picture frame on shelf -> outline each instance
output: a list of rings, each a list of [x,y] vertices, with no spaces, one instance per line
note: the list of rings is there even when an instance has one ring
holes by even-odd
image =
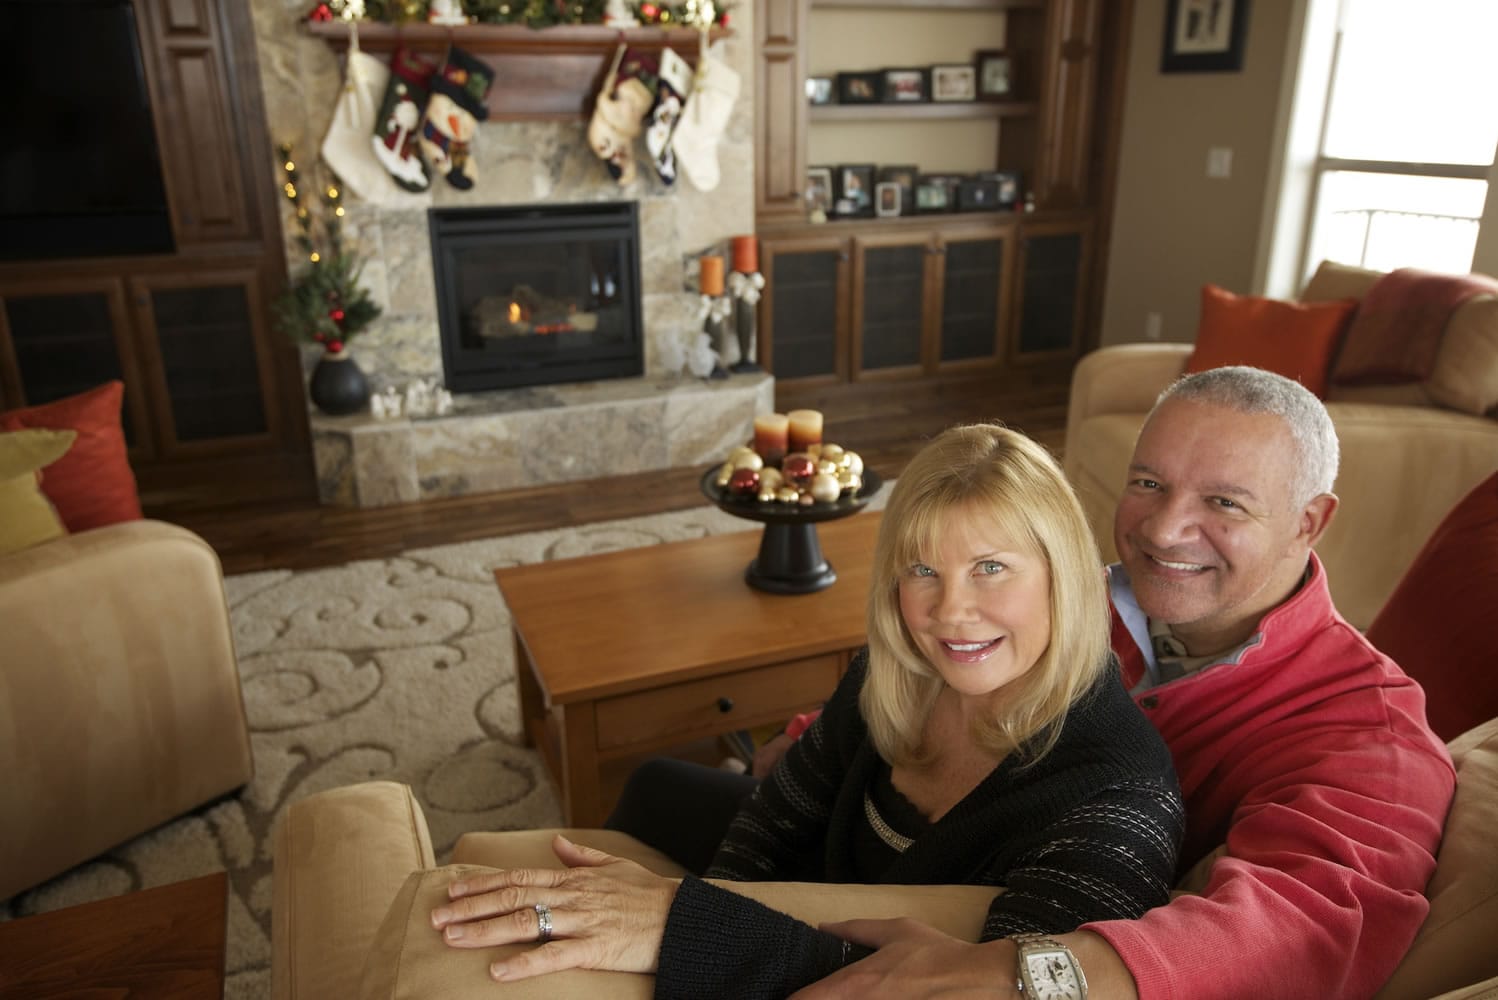
[[[873,217],[875,213],[875,183],[874,176],[875,168],[873,164],[845,164],[837,167],[834,173],[834,215],[845,218]]]
[[[876,215],[881,218],[895,217],[901,214],[903,201],[901,188],[899,184],[893,181],[876,182],[875,190],[876,194],[875,205]]]
[[[915,205],[917,214],[934,214],[954,211],[953,199],[954,195],[954,178],[948,175],[923,174],[918,177],[915,190]]]
[[[901,194],[900,202],[902,215],[910,215],[915,213],[915,189],[920,169],[914,165],[881,165],[876,174],[876,184],[891,182],[899,186]]]
[[[806,94],[810,105],[829,105],[835,103],[835,93],[833,77],[808,77],[805,82]]]
[[[823,218],[831,214],[834,202],[833,169],[829,166],[810,166],[807,171],[806,198],[808,214],[814,216],[820,211]]]
[[[837,104],[872,104],[881,102],[883,74],[877,70],[868,72],[839,72],[836,77],[836,88]]]
[[[976,53],[976,72],[978,98],[984,100],[1007,100],[1012,98],[1013,89],[1011,56],[999,50],[984,50]]]
[[[997,185],[997,207],[1001,209],[1016,209],[1021,199],[1022,179],[1020,171],[1014,170],[996,170],[982,173],[978,176],[993,179]]]
[[[891,68],[883,70],[882,91],[882,100],[887,103],[925,103],[928,99],[927,74],[923,68]]]
[[[981,173],[970,177],[961,178],[957,186],[956,209],[961,212],[996,211],[1000,208],[998,201],[998,181],[988,173]]]
[[[1161,73],[1236,72],[1242,69],[1250,0],[1168,0],[1161,60]]]
[[[970,102],[976,100],[977,95],[976,78],[976,70],[973,64],[943,64],[930,67],[931,83],[930,89],[932,102]]]

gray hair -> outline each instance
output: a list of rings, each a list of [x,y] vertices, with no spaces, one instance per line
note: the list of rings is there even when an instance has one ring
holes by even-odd
[[[1300,383],[1268,371],[1248,366],[1228,366],[1183,376],[1165,389],[1157,399],[1155,407],[1172,398],[1221,406],[1245,414],[1271,414],[1282,419],[1290,432],[1295,450],[1292,483],[1297,506],[1303,506],[1316,496],[1332,491],[1339,468],[1339,444],[1335,428],[1323,403]]]

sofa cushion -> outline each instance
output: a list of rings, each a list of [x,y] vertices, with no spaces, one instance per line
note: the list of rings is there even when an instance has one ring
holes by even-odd
[[[1340,339],[1357,305],[1353,299],[1319,303],[1297,303],[1253,296],[1239,296],[1211,284],[1203,286],[1201,313],[1195,348],[1186,365],[1186,372],[1193,373],[1230,365],[1248,365],[1272,371],[1302,383],[1319,398],[1326,397],[1328,372]]]
[[[1421,684],[1426,693],[1428,721],[1441,738],[1450,740],[1498,713],[1498,671],[1478,666],[1498,664],[1498,639],[1489,612],[1498,606],[1498,472],[1477,485],[1451,509],[1420,550],[1388,600],[1369,626],[1367,637]]]
[[[0,434],[0,554],[18,550],[66,534],[57,513],[40,487],[38,471],[55,464],[66,452],[77,435],[72,431],[28,430]]]
[[[415,1000],[439,996],[445,1000],[492,1000],[500,994],[508,1000],[533,997],[543,1000],[593,1000],[600,997],[648,1000],[654,993],[654,977],[641,974],[571,970],[505,985],[500,993],[488,975],[488,965],[502,956],[534,947],[528,944],[478,950],[449,948],[430,924],[430,910],[447,901],[446,886],[460,875],[519,865],[557,867],[549,845],[557,831],[578,842],[667,871],[681,871],[669,859],[621,833],[596,830],[551,830],[486,834],[476,843],[472,834],[465,836],[454,854],[490,856],[496,866],[457,864],[411,873],[390,908],[373,944],[359,996],[364,1000]],[[913,886],[821,885],[810,887],[803,883],[746,883],[711,881],[813,924],[838,919],[908,916],[967,940],[978,940],[989,904],[997,889],[972,886]]]
[[[1458,772],[1456,792],[1445,826],[1434,875],[1425,891],[1432,907],[1403,961],[1378,996],[1378,1000],[1415,1000],[1498,976],[1498,903],[1498,852],[1493,849],[1493,831],[1498,828],[1498,719],[1491,720],[1448,744]]]
[[[67,429],[77,430],[78,438],[66,455],[47,472],[42,486],[69,531],[75,532],[142,517],[134,475],[129,464],[121,420],[124,385],[117,380],[73,396],[30,407],[0,413],[0,432],[34,428]]]

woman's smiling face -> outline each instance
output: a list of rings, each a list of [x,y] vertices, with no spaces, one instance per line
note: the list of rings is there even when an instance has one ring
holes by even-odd
[[[995,519],[967,506],[952,510],[935,546],[902,572],[898,585],[901,616],[916,646],[949,687],[966,698],[985,699],[1032,668],[1046,650],[1051,639],[1050,574],[1046,559],[1025,540],[1011,536]]]

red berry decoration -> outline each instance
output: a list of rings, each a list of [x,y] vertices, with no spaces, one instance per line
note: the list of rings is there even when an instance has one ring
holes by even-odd
[[[742,495],[757,495],[760,483],[760,475],[758,471],[748,468],[739,468],[732,473],[729,483],[730,492]]]
[[[800,488],[809,484],[816,471],[816,463],[809,455],[802,453],[793,453],[787,455],[782,461],[781,470],[785,478],[793,485]]]
[[[329,316],[335,324],[342,324],[345,318],[345,311],[340,308],[330,311]]]
[[[309,13],[308,19],[315,22],[330,22],[335,18],[329,5],[325,2],[321,2]]]
[[[659,9],[655,4],[649,3],[643,3],[640,8],[641,15],[648,21],[654,21],[657,17],[659,13]]]
[[[331,353],[340,353],[344,348],[342,341],[334,339],[326,344],[327,350]]]
[[[320,343],[324,342],[326,338],[326,334],[320,331],[318,331],[313,334],[314,339]]]

